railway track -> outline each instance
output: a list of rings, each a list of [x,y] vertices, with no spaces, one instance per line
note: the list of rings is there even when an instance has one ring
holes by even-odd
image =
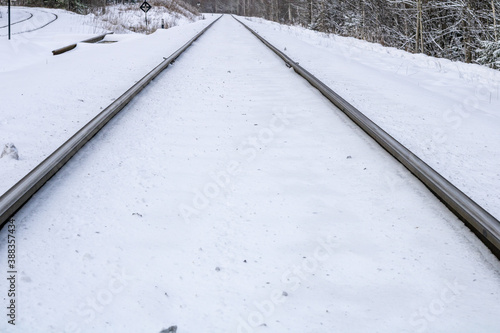
[[[424,184],[457,216],[468,225],[471,230],[500,258],[500,222],[438,173],[350,104],[315,77],[282,52],[268,42],[241,21],[233,17],[237,21],[283,60],[290,67],[319,91],[371,137],[400,162]],[[43,162],[0,198],[0,223],[2,227],[16,211],[82,147],[149,83],[217,21],[214,22],[198,34],[175,53],[165,60],[119,98],[64,144]]]
[[[234,18],[281,58],[303,78],[316,88],[329,100],[350,118],[356,124],[411,172],[441,201],[475,233],[490,249],[500,259],[500,222],[493,216],[409,150],[353,106],[332,90],[326,85],[255,32],[241,21]]]
[[[106,109],[8,192],[0,198],[0,216],[4,224],[24,203],[29,205],[15,217],[21,226],[37,219],[29,235],[20,227],[25,243],[50,254],[46,262],[32,257],[21,259],[26,273],[23,296],[50,290],[59,305],[64,297],[64,307],[90,311],[85,302],[89,297],[112,294],[114,305],[105,299],[91,327],[125,327],[129,330],[160,331],[148,306],[169,310],[163,326],[189,331],[237,331],[239,312],[245,322],[255,311],[251,306],[241,307],[245,303],[269,304],[266,297],[278,290],[284,302],[275,303],[276,312],[262,314],[266,325],[255,325],[249,319],[245,326],[281,331],[301,326],[287,319],[300,306],[306,293],[313,312],[322,319],[302,325],[313,332],[336,326],[339,318],[333,312],[346,316],[345,303],[357,301],[360,289],[367,293],[367,273],[373,283],[374,297],[366,297],[368,308],[386,318],[387,310],[394,311],[399,330],[412,325],[403,319],[410,315],[394,305],[409,299],[407,291],[413,291],[410,309],[433,299],[434,292],[413,282],[418,279],[423,285],[434,284],[440,297],[444,277],[450,281],[459,276],[458,285],[468,283],[454,299],[460,300],[449,311],[478,298],[472,278],[483,278],[484,296],[492,302],[496,280],[481,274],[484,264],[466,277],[467,265],[447,265],[448,253],[460,248],[462,235],[445,242],[425,239],[424,235],[433,234],[432,223],[437,221],[442,229],[449,212],[436,200],[418,200],[422,193],[410,196],[397,219],[379,206],[391,205],[384,193],[368,193],[381,189],[360,186],[386,167],[393,171],[400,166],[340,112],[332,116],[337,107],[355,113],[346,102],[335,95],[328,101],[331,91],[317,83],[321,93],[284,66],[283,61],[299,72],[303,70],[283,54],[276,58],[241,26],[226,16],[221,22],[209,26],[161,64]],[[33,318],[32,327],[51,327],[58,330],[61,321],[85,331],[85,320],[63,310],[48,322],[42,315]],[[108,317],[108,309],[138,295],[149,300],[143,304],[130,304],[126,311],[143,311],[141,318]],[[116,262],[133,282],[118,290],[109,272]],[[349,203],[341,200],[347,195],[374,199],[371,208],[380,212],[357,217],[367,201]],[[192,188],[198,189],[187,214],[194,216],[193,220],[179,218],[176,202],[189,203]],[[422,209],[422,221],[402,232],[402,228],[420,218],[404,211],[415,204]],[[90,139],[128,103],[127,111],[114,119],[95,141]],[[51,181],[32,202],[27,200],[60,169],[56,182]],[[379,132],[397,154],[400,147],[376,127],[371,132]],[[427,244],[441,246],[435,255],[421,254]],[[429,223],[425,220],[433,209],[445,211]],[[61,281],[72,280],[71,290],[74,300],[65,297],[68,291]],[[215,309],[208,317],[192,315],[206,311],[207,301]],[[207,35],[180,57],[181,53],[206,30]],[[418,167],[418,159],[403,150],[403,156]],[[402,292],[385,293],[388,282]],[[175,66],[161,76],[157,76],[177,58]],[[409,186],[393,196],[415,191],[415,187]],[[65,167],[61,167],[86,144],[85,148]],[[471,250],[466,258],[473,264],[476,253]],[[368,127],[375,126],[360,115],[350,115],[362,119]],[[27,311],[40,307],[34,302],[27,305]],[[290,112],[281,112],[281,103],[291,108]],[[51,303],[44,303],[45,310],[53,311]],[[393,250],[380,249],[389,242]],[[138,92],[156,77],[143,93]],[[294,274],[297,268],[306,267],[305,271]],[[429,192],[421,185],[416,191]],[[405,176],[417,183],[405,170]],[[334,242],[325,235],[335,235]],[[421,276],[410,277],[417,270]],[[338,297],[339,309],[333,307]],[[489,315],[490,323],[498,317]],[[322,239],[318,248],[316,236]]]
[[[181,54],[218,20],[220,17],[205,28],[169,57],[165,59],[156,67],[118,98],[110,105],[88,123],[35,168],[15,185],[0,197],[0,226],[4,226],[12,215],[18,210],[54,175],[97,133],[158,75],[164,70]]]

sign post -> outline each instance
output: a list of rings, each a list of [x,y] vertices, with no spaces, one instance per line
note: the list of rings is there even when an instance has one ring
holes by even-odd
[[[10,41],[11,37],[11,0],[8,0],[8,38]]]
[[[147,12],[151,9],[151,5],[146,1],[145,1],[141,4],[140,9],[144,11],[145,15],[146,29],[147,30],[148,21],[147,20]]]

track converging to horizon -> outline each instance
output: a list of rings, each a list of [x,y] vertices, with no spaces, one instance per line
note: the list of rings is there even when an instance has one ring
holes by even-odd
[[[327,99],[229,15],[223,17],[125,107],[15,214],[19,237],[29,250],[20,254],[24,272],[29,279],[19,297],[25,313],[33,313],[18,324],[25,329],[64,331],[69,322],[82,330],[156,332],[173,323],[185,332],[276,332],[362,331],[366,329],[402,331],[412,326],[413,312],[430,301],[445,281],[480,279],[489,292],[480,295],[487,299],[498,299],[500,290],[485,264],[469,270],[483,256],[479,240],[416,178]],[[128,277],[128,282],[90,321],[78,311],[91,290],[101,290],[118,270]],[[471,308],[469,320],[484,328],[495,320],[476,322],[478,292],[461,291],[460,305],[449,306],[446,319]],[[448,265],[449,255],[462,254],[463,265]],[[44,304],[45,297],[58,299],[58,310]],[[388,179],[398,179],[397,188]]]

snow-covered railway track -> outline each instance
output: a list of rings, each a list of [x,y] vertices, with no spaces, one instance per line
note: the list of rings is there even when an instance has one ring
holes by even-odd
[[[437,198],[441,201],[458,217],[467,224],[472,231],[500,258],[500,222],[488,212],[413,153],[344,99],[322,82],[246,25],[242,21],[234,18],[276,54],[285,61],[285,63],[317,89],[329,100],[344,113],[365,132],[401,163],[435,194]]]
[[[496,256],[500,258],[500,222],[466,195],[377,125],[297,63],[275,47],[238,19],[233,17],[235,19],[282,59],[285,63],[317,89],[329,100],[410,171],[423,183],[456,215],[469,226],[484,243],[494,252]],[[87,142],[149,83],[183,52],[216,21],[197,35],[184,46],[168,58],[120,97],[79,132],[0,198],[0,225],[3,226],[10,217]],[[30,17],[16,23],[27,20],[33,16],[32,13]]]
[[[165,69],[196,40],[218,20],[217,19],[196,35],[183,46],[175,52],[169,57],[164,59],[159,65],[146,75],[88,123],[79,131],[63,144],[54,152],[11,188],[0,197],[0,227],[4,226],[12,215],[20,208],[54,175],[61,169],[64,164],[68,161],[89,141],[117,114],[138,94],[156,77]]]
[[[238,23],[226,15],[174,63],[166,73],[160,75],[119,114],[14,216],[19,243],[19,302],[28,316],[20,316],[18,327],[21,331],[180,332],[225,332],[426,331],[488,331],[499,326],[500,264],[472,233],[411,174],[320,93],[291,70]],[[2,244],[0,257],[7,257],[7,246]]]

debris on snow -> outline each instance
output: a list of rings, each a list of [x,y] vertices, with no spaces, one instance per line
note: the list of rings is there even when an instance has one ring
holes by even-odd
[[[176,333],[177,331],[177,326],[175,325],[174,326],[170,326],[168,329],[164,329],[159,333]]]
[[[12,143],[6,143],[0,156],[0,158],[3,158],[4,156],[8,156],[16,160],[20,159],[19,158],[18,151],[14,144]]]

